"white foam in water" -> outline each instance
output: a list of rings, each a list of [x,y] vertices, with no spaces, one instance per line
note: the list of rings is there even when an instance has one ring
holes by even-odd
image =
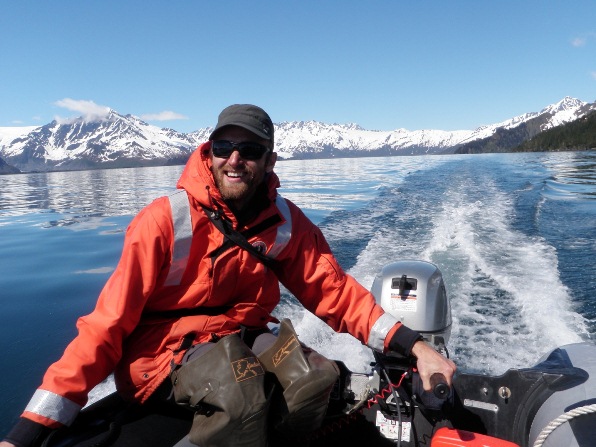
[[[584,318],[573,310],[569,290],[562,282],[559,276],[556,250],[541,238],[528,236],[511,227],[513,203],[488,181],[481,184],[488,201],[470,201],[470,190],[477,188],[477,180],[469,185],[459,185],[445,194],[441,210],[428,210],[433,226],[432,231],[423,233],[405,232],[397,221],[389,227],[377,226],[375,233],[349,272],[366,287],[370,288],[375,277],[385,264],[404,259],[419,259],[435,263],[442,271],[452,306],[453,323],[449,348],[452,357],[463,370],[500,374],[510,368],[531,367],[545,353],[561,345],[582,341],[588,334]],[[313,316],[301,322],[305,335],[316,333],[326,334],[318,349],[322,352],[332,352],[332,358],[343,360],[357,358],[357,362],[367,363],[366,354],[361,360],[360,344],[343,346],[341,337],[333,333]],[[375,203],[378,207],[392,206]],[[322,340],[314,335],[312,340]],[[371,222],[360,222],[366,226]]]
[[[487,201],[466,202],[466,197],[456,190],[451,192],[441,214],[434,219],[433,239],[424,255],[441,265],[451,299],[453,319],[452,333],[450,346],[456,361],[472,369],[498,374],[509,368],[532,366],[543,354],[560,345],[581,341],[587,330],[583,317],[573,311],[568,289],[559,278],[556,250],[541,238],[528,236],[511,228],[512,203],[496,189],[485,184]]]

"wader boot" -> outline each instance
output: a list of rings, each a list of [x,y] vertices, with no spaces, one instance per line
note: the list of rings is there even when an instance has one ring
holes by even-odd
[[[261,364],[254,354],[237,335],[231,335],[223,338],[213,345],[211,349],[173,371],[171,375],[176,403],[188,406],[195,411],[192,427],[189,436],[191,442],[202,447],[215,447],[238,446],[263,447],[267,445],[266,429],[268,400],[265,394],[265,373]]]
[[[290,321],[284,318],[281,323],[277,340],[269,347],[262,352],[258,356],[267,371],[275,374],[283,390],[283,397],[269,413],[274,417],[273,426],[286,437],[304,437],[321,426],[328,406],[331,390],[339,375],[339,371],[335,363],[314,351],[301,345]]]

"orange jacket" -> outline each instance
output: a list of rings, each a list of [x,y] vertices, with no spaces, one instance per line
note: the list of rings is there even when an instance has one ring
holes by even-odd
[[[90,390],[114,371],[119,392],[140,401],[146,400],[169,374],[171,362],[185,337],[191,333],[195,343],[210,341],[212,334],[223,335],[238,331],[240,326],[261,327],[274,320],[270,315],[280,300],[279,281],[300,300],[304,307],[318,316],[336,331],[350,333],[365,344],[382,351],[399,324],[376,304],[371,294],[340,268],[321,232],[293,203],[287,202],[292,221],[290,241],[276,258],[278,276],[244,249],[234,246],[212,260],[209,255],[224,243],[224,237],[209,220],[200,205],[212,207],[214,202],[224,209],[227,218],[237,227],[237,220],[221,199],[210,172],[209,143],[204,143],[192,154],[177,185],[186,191],[190,202],[193,230],[190,257],[179,285],[164,285],[172,259],[174,229],[169,201],[166,197],[159,198],[142,210],[133,220],[127,230],[121,259],[101,293],[94,311],[77,321],[78,335],[66,349],[62,358],[50,367],[23,416],[36,422],[52,427],[70,423],[85,403]],[[230,310],[220,315],[196,315],[177,318],[145,318],[150,312],[154,315],[167,310],[230,305]],[[279,181],[275,173],[266,176],[270,204],[248,227],[280,213],[275,203]],[[260,241],[270,250],[280,222],[249,239],[251,243]]]

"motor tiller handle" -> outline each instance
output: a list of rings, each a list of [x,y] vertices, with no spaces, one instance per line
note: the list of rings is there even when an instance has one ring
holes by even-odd
[[[448,398],[450,394],[450,388],[443,374],[439,373],[435,373],[431,375],[430,380],[431,388],[434,395],[438,398],[444,400]]]

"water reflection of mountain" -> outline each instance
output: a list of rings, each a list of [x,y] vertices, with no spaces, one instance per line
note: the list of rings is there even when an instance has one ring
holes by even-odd
[[[56,219],[48,219],[51,225],[67,226],[71,224],[107,216],[133,215],[152,200],[173,190],[184,166],[168,166],[164,167],[39,173],[0,176],[0,216],[17,216],[27,214],[33,210],[39,213],[41,209],[48,213],[54,213],[64,215]]]

